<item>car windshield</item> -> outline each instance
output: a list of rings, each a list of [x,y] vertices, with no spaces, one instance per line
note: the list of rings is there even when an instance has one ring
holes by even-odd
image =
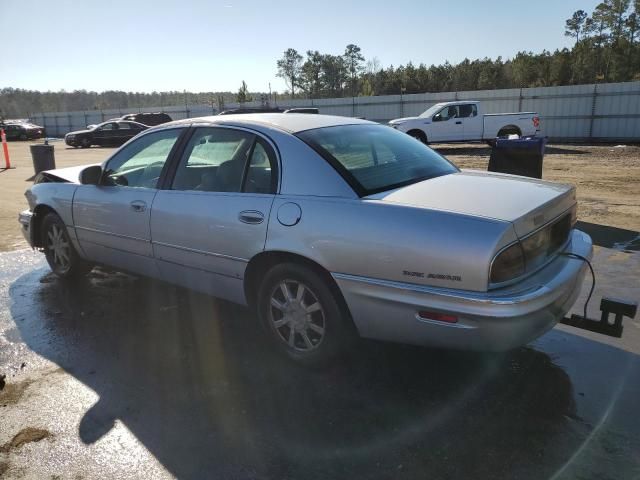
[[[432,106],[421,114],[418,116],[421,118],[426,118],[430,117],[443,107],[446,104],[442,103],[439,103]]]
[[[297,135],[316,150],[338,170],[360,196],[368,195],[451,173],[458,172],[457,168],[443,157],[415,139],[403,133],[382,125],[368,124],[364,125],[347,125],[321,128],[301,132]]]

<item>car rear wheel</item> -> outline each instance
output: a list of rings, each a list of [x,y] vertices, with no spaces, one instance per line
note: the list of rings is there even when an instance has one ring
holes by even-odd
[[[87,148],[91,147],[91,143],[90,139],[86,138],[83,138],[80,143],[80,146],[83,148]]]
[[[54,213],[48,213],[42,221],[41,235],[45,256],[50,267],[54,274],[61,278],[75,278],[89,272],[92,266],[80,258],[72,243],[65,226],[60,217]]]
[[[258,311],[260,319],[273,343],[280,352],[295,362],[304,366],[315,367],[326,365],[346,351],[349,341],[353,336],[348,313],[325,280],[312,269],[295,263],[278,264],[268,271],[263,280],[258,293]]]

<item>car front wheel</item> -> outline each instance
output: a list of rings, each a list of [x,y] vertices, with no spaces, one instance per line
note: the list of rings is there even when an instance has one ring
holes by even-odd
[[[73,245],[63,222],[57,214],[53,213],[48,213],[44,218],[42,222],[42,243],[47,261],[54,274],[61,278],[74,278],[89,272],[92,266],[80,258]]]
[[[260,319],[277,349],[286,356],[297,363],[305,366],[314,367],[325,365],[346,351],[348,343],[354,336],[348,313],[325,280],[312,269],[302,265],[291,263],[286,263],[275,266],[267,272],[260,287],[258,297],[258,306]]]
[[[91,147],[91,140],[87,138],[83,138],[80,143],[81,147],[83,148],[87,148]]]

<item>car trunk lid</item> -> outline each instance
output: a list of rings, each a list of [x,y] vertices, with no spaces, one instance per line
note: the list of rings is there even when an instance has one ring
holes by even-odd
[[[512,223],[518,237],[522,237],[548,223],[570,209],[575,205],[575,188],[571,186],[523,177],[478,171],[462,171],[457,173],[434,178],[396,189],[372,195],[364,198],[437,210],[449,211],[467,215],[498,219]]]

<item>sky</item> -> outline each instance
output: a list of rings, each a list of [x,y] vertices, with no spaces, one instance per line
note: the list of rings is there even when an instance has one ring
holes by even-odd
[[[519,1],[445,0],[290,1],[214,0],[58,0],[54,2],[42,0],[0,1],[0,30],[3,40],[3,53],[0,65],[0,86],[38,90],[118,90],[147,92],[156,91],[237,91],[242,81],[246,81],[250,91],[275,91],[284,92],[284,81],[277,77],[276,62],[287,48],[294,48],[302,54],[308,50],[318,50],[323,53],[341,54],[348,43],[359,45],[366,59],[377,57],[383,67],[411,63],[421,64],[457,63],[465,58],[510,58],[522,50],[537,52],[570,46],[574,40],[564,35],[564,22],[575,10],[582,9],[591,13],[598,1],[558,0]]]

